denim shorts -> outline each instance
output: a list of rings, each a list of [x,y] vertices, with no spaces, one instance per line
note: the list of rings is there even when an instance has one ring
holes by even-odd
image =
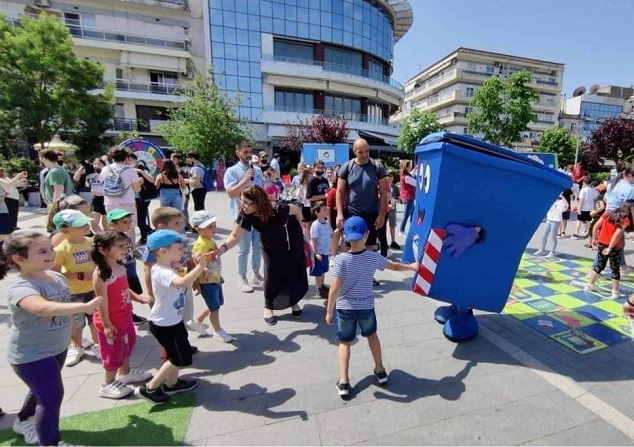
[[[336,309],[336,333],[337,339],[341,342],[351,342],[356,338],[357,328],[358,326],[360,328],[362,337],[367,337],[373,335],[377,330],[377,323],[375,311],[374,309],[359,310],[344,310]]]
[[[71,295],[70,300],[71,303],[80,303],[85,304],[89,302],[95,298],[95,292],[93,291],[88,292],[76,294]],[[84,328],[86,320],[90,326],[92,323],[92,314],[76,314],[74,316],[77,326],[80,330]]]
[[[210,311],[216,311],[224,304],[224,300],[222,288],[222,285],[218,283],[208,283],[206,284],[200,284],[201,294],[207,306]]]

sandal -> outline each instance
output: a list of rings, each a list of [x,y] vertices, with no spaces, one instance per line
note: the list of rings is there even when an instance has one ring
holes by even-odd
[[[273,326],[277,324],[278,320],[278,317],[274,315],[270,316],[272,317],[264,317],[264,319],[265,323],[269,326]]]

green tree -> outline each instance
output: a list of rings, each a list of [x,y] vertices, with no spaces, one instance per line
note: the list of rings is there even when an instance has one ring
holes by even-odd
[[[577,137],[571,134],[567,128],[557,127],[545,131],[540,138],[537,150],[540,152],[552,153],[557,154],[559,166],[565,166],[569,164],[573,164],[575,160],[577,145]]]
[[[82,126],[99,127],[99,123],[110,122],[111,108],[108,98],[93,92],[101,86],[103,69],[100,64],[77,57],[73,52],[73,44],[68,28],[50,15],[43,14],[37,19],[26,16],[20,19],[20,26],[13,26],[0,17],[0,113],[1,127],[15,128],[15,134],[32,143],[46,144],[60,130],[81,132]]]
[[[400,123],[400,133],[398,139],[398,148],[409,153],[413,153],[416,147],[420,142],[424,138],[431,133],[443,130],[444,126],[438,121],[438,117],[435,113],[425,112],[415,109]]]
[[[192,86],[178,91],[185,101],[168,110],[168,115],[170,120],[160,126],[159,130],[167,141],[180,152],[197,151],[203,161],[207,163],[216,158],[233,154],[236,142],[242,139],[253,140],[253,129],[238,116],[237,109],[240,103],[239,99],[232,99],[222,94],[218,89],[213,80],[213,73],[211,69],[206,75],[196,75]]]
[[[529,85],[532,81],[532,75],[527,71],[523,70],[515,73],[505,79],[495,76],[487,80],[480,89],[476,91],[471,101],[474,111],[467,115],[469,134],[484,134],[485,140],[500,146],[511,147],[514,142],[521,141],[521,132],[526,131],[528,123],[536,119],[536,115],[532,110],[533,104],[539,100],[539,94]]]

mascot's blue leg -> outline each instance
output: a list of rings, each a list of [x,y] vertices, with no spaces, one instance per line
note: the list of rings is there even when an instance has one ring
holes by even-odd
[[[457,308],[457,313],[446,321],[443,328],[443,333],[446,338],[454,342],[460,342],[467,341],[476,337],[478,334],[479,329],[477,320],[473,314],[473,310],[469,308]]]
[[[437,309],[434,314],[434,319],[439,323],[444,325],[448,320],[458,314],[458,306],[453,304],[448,306],[442,306]]]

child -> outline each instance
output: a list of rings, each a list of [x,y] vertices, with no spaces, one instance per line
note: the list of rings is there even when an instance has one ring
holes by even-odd
[[[334,325],[333,312],[336,306],[337,319],[336,334],[339,341],[339,369],[340,375],[336,385],[338,393],[344,399],[348,397],[351,388],[348,374],[351,342],[356,338],[357,327],[360,328],[362,336],[366,337],[375,363],[374,375],[380,385],[387,384],[388,376],[382,362],[381,346],[377,333],[377,324],[374,306],[374,295],[372,282],[375,270],[387,269],[401,271],[417,271],[417,263],[406,265],[390,261],[374,251],[365,251],[365,245],[369,232],[365,221],[360,216],[352,216],[344,222],[344,238],[351,246],[350,252],[338,254],[332,272],[333,280],[330,290],[327,307],[326,322],[330,325]]]
[[[274,206],[277,202],[281,191],[274,181],[275,179],[275,170],[269,167],[264,174],[264,183],[263,183],[265,191],[269,199]]]
[[[634,203],[628,201],[614,211],[605,213],[595,226],[593,230],[592,241],[592,245],[598,247],[598,263],[590,273],[589,282],[584,288],[585,292],[597,289],[595,282],[606,266],[609,259],[611,272],[612,286],[611,299],[619,299],[620,265],[621,253],[623,249],[622,242],[622,233],[625,231],[632,231],[632,226],[634,222]]]
[[[314,251],[316,260],[310,271],[310,276],[314,276],[319,296],[324,299],[328,298],[329,287],[324,284],[324,275],[329,269],[329,256],[333,231],[327,219],[329,215],[329,209],[324,201],[319,201],[314,204],[312,211],[316,219],[311,225],[310,230],[310,242]]]
[[[107,213],[107,222],[111,230],[124,233],[127,237],[128,249],[124,260],[122,261],[126,268],[127,276],[129,287],[135,294],[139,296],[143,295],[143,290],[137,273],[136,264],[136,260],[134,257],[134,246],[128,234],[130,230],[132,221],[131,218],[132,213],[126,210],[116,208]],[[140,325],[146,323],[146,319],[133,313],[132,316],[134,324]],[[150,304],[151,300],[148,296],[142,298],[142,303]]]
[[[571,189],[568,188],[563,190],[562,195],[567,204],[567,208],[562,214],[562,218],[560,222],[559,231],[558,237],[562,238],[566,238],[571,237],[566,234],[567,226],[568,222],[570,218],[570,212],[572,197],[573,193]]]
[[[594,203],[594,207],[590,214],[592,220],[589,226],[588,233],[588,243],[584,246],[587,248],[592,248],[591,236],[593,232],[594,227],[604,213],[606,209],[606,205],[604,200],[604,196],[607,190],[606,184],[601,183],[596,185],[595,189],[597,193]]]
[[[97,297],[86,303],[71,303],[67,279],[60,273],[51,271],[56,254],[48,237],[36,232],[24,231],[9,235],[3,245],[4,254],[0,258],[0,281],[4,278],[10,269],[16,269],[18,274],[7,288],[7,298],[11,319],[9,327],[7,356],[10,366],[30,390],[13,425],[13,430],[24,437],[26,444],[63,445],[59,428],[60,410],[64,395],[64,390],[61,373],[70,339],[70,327],[73,313],[92,314],[102,298]]]
[[[567,211],[569,206],[562,193],[556,201],[555,201],[547,213],[544,233],[542,239],[541,249],[534,253],[537,257],[545,254],[546,245],[549,234],[550,234],[552,241],[552,246],[551,250],[547,256],[548,259],[556,259],[556,251],[558,240],[558,236],[557,232],[562,220],[563,213]]]
[[[4,189],[0,185],[0,253],[3,241],[7,236],[13,232],[13,225],[8,209],[4,199],[6,193]]]
[[[187,330],[182,320],[185,303],[185,289],[193,284],[207,266],[205,256],[199,256],[195,267],[184,276],[180,276],[171,265],[178,265],[184,250],[184,237],[175,231],[166,229],[157,230],[148,237],[148,248],[157,261],[151,268],[151,280],[155,301],[149,316],[150,331],[165,351],[167,359],[149,382],[135,389],[135,394],[157,404],[167,403],[169,395],[191,390],[197,386],[198,381],[178,378],[179,368],[186,367],[192,364],[192,349],[188,341]]]
[[[53,203],[49,212],[47,226],[48,230],[51,234],[51,241],[54,247],[58,246],[65,238],[64,234],[58,230],[56,230],[52,219],[54,215],[60,211],[67,210],[67,209],[81,211],[84,215],[95,218],[91,213],[90,204],[85,199],[78,195],[72,195]],[[89,237],[91,237],[102,230],[93,219],[90,224],[90,230],[85,234]]]
[[[221,268],[220,259],[209,264],[209,269],[205,269],[198,279],[197,284],[199,290],[207,306],[208,310],[203,310],[193,325],[190,321],[190,326],[202,326],[202,322],[208,314],[212,328],[214,329],[213,338],[226,343],[232,342],[236,339],[225,332],[220,325],[219,312],[220,307],[224,304],[224,300],[222,288]],[[190,219],[191,224],[199,235],[192,248],[192,257],[206,254],[216,250],[217,246],[213,239],[216,232],[216,218],[204,210],[195,212]]]
[[[595,200],[599,193],[591,186],[591,181],[590,177],[586,176],[583,179],[583,186],[579,194],[579,202],[578,209],[579,213],[577,218],[577,222],[573,238],[578,239],[588,237],[589,232],[589,223],[592,219],[590,213],[594,208]],[[585,229],[585,234],[579,234],[583,222]]]
[[[103,299],[93,317],[93,321],[98,333],[102,364],[105,371],[104,381],[99,391],[100,398],[121,399],[132,393],[134,390],[125,385],[149,380],[152,374],[139,369],[130,369],[129,359],[135,346],[136,334],[132,317],[132,299],[138,302],[146,301],[129,289],[126,268],[121,264],[125,259],[128,250],[129,236],[122,232],[108,230],[95,236],[91,257],[96,266],[93,276],[93,285],[95,293]],[[118,372],[119,378],[115,380]]]
[[[90,257],[92,240],[85,236],[89,228],[89,223],[93,220],[79,211],[67,209],[59,212],[53,216],[53,222],[56,228],[66,237],[55,249],[56,253],[53,270],[60,272],[67,278],[71,294],[71,303],[89,303],[95,296],[92,283],[92,276],[95,266]],[[84,354],[82,332],[87,320],[93,342],[91,349],[94,355],[99,357],[98,338],[90,314],[76,315],[71,324],[72,344],[69,348],[65,363],[68,367],[76,365],[81,359]]]

